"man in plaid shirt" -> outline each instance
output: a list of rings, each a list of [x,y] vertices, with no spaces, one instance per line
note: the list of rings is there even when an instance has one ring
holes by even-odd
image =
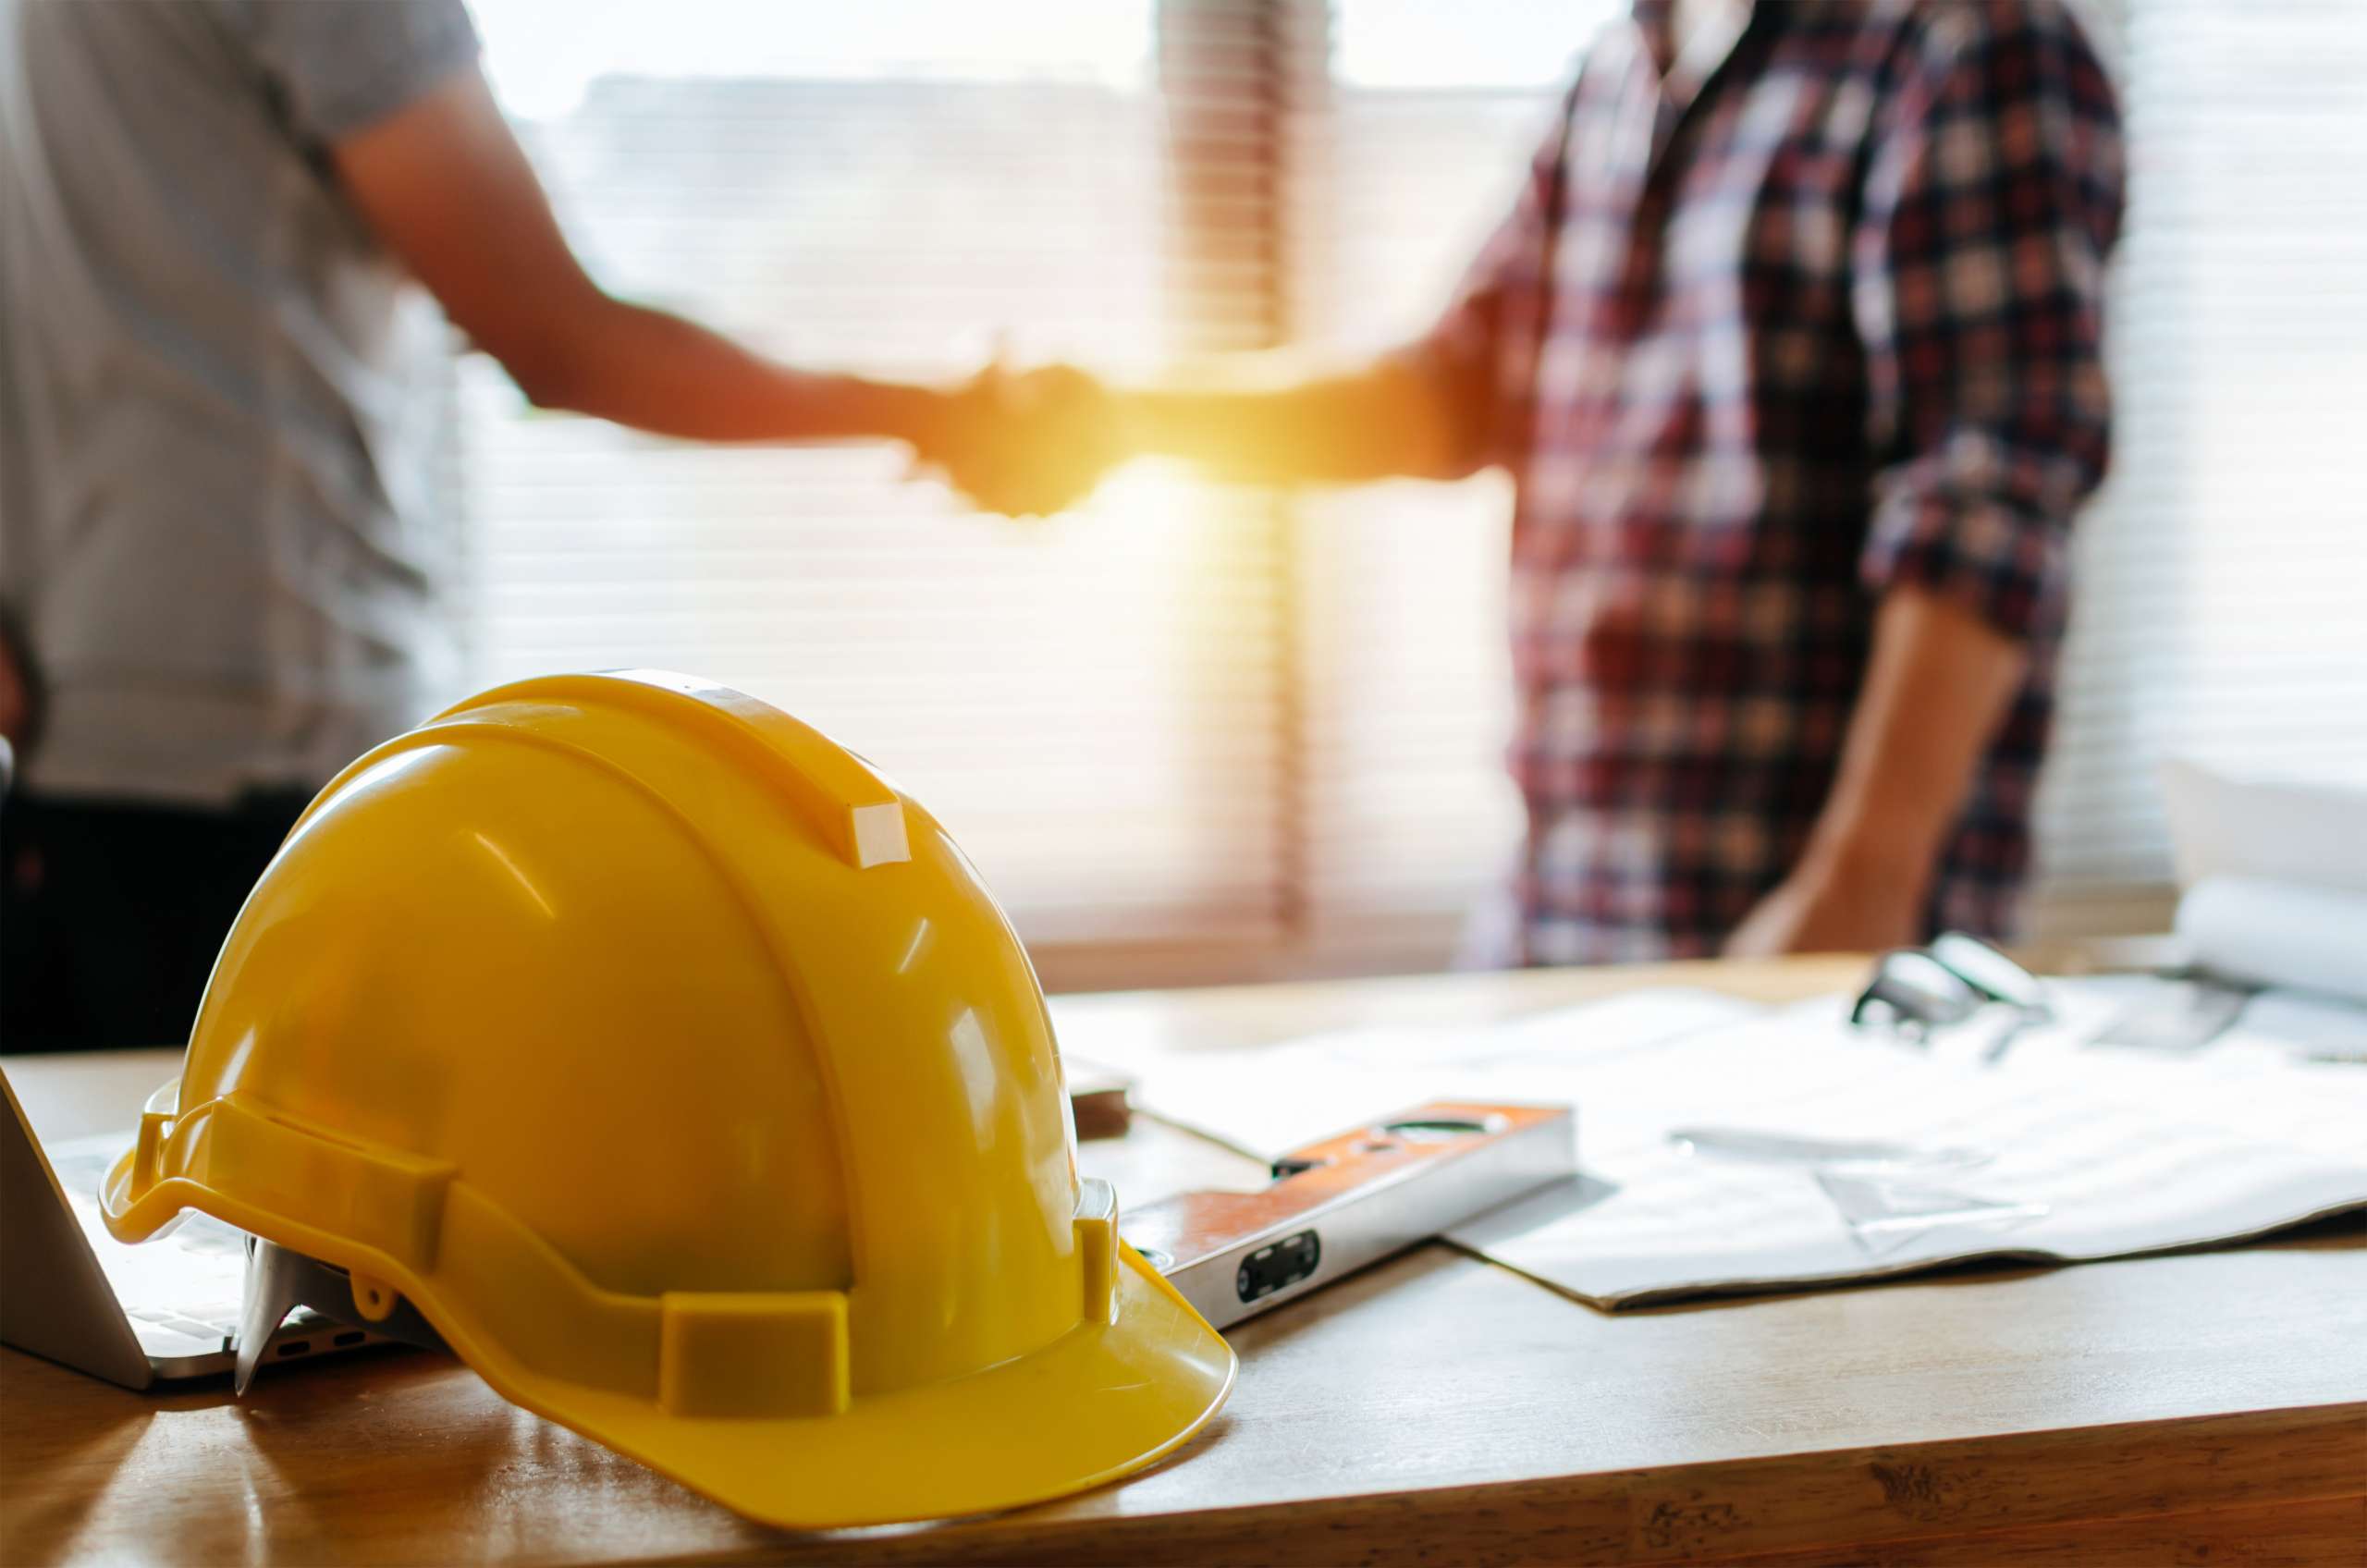
[[[1515,961],[1543,963],[1884,947],[1946,927],[2005,931],[2028,861],[2031,790],[2047,735],[2066,603],[2067,529],[2106,463],[2109,402],[2099,347],[2103,271],[2121,214],[2121,143],[2110,85],[2060,4],[1919,0],[1641,0],[1591,48],[1517,201],[1431,334],[1355,374],[1276,386],[1137,394],[1121,403],[1131,442],[1262,483],[1462,473],[1502,462],[1517,476],[1511,604],[1519,719],[1511,759],[1527,810]]]

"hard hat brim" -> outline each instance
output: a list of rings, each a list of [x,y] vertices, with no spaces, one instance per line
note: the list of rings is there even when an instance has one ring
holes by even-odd
[[[505,1398],[619,1452],[752,1519],[786,1529],[822,1530],[991,1513],[1088,1489],[1149,1466],[1183,1444],[1213,1417],[1232,1389],[1238,1364],[1229,1345],[1132,1247],[1120,1243],[1113,1321],[1086,1321],[1044,1348],[965,1377],[886,1393],[858,1393],[841,1414],[803,1417],[700,1417],[671,1415],[654,1402],[553,1377],[530,1366],[441,1299],[433,1279],[420,1279],[393,1259],[278,1217],[186,1179],[166,1180],[131,1199],[131,1153],[112,1169],[101,1199],[109,1230],[127,1242],[151,1236],[190,1207],[343,1268],[371,1271],[408,1296],[457,1354]]]
[[[502,1390],[513,1400],[602,1442],[754,1520],[790,1529],[825,1529],[990,1513],[1085,1490],[1145,1468],[1181,1446],[1213,1417],[1230,1391],[1238,1364],[1229,1345],[1130,1247],[1122,1247],[1115,1322],[1084,1324],[1045,1349],[964,1378],[882,1395],[859,1396],[838,1415],[789,1419],[680,1418],[617,1394],[528,1378]]]

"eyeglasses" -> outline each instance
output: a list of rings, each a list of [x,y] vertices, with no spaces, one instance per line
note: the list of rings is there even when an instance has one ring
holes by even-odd
[[[1988,1060],[1996,1060],[2021,1030],[2054,1018],[2040,979],[1989,943],[1963,933],[1949,931],[1926,947],[1894,949],[1878,959],[1872,976],[1857,998],[1849,1018],[1854,1025],[1884,1025],[1907,1038],[1925,1043],[1933,1031],[1965,1022],[1990,1006],[2006,1007],[2014,1014],[2013,1025],[1991,1048]]]

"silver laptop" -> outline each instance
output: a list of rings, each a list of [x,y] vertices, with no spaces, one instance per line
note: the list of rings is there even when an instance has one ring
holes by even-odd
[[[246,1275],[246,1234],[202,1214],[189,1214],[169,1237],[134,1246],[116,1242],[100,1219],[96,1195],[112,1161],[135,1140],[129,1131],[40,1145],[6,1079],[0,1075],[8,1112],[0,1126],[0,1341],[135,1390],[232,1370]],[[264,1349],[264,1360],[276,1361],[338,1354],[394,1341],[301,1309],[281,1325]]]

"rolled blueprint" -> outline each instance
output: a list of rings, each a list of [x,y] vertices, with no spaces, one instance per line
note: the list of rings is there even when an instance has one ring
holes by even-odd
[[[2193,884],[2180,899],[2175,924],[2195,966],[2225,978],[2315,991],[2367,1004],[2367,892],[2258,877],[2210,875]]]

